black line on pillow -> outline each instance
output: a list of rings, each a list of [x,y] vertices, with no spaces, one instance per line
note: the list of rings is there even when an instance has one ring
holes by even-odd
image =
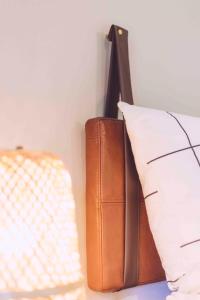
[[[193,153],[200,168],[200,163],[196,153],[193,148],[192,144],[188,135],[188,134],[181,124],[179,120],[171,113],[167,112],[167,114],[168,114],[175,119],[177,123],[178,123],[182,130],[185,134],[189,143],[189,144],[191,147]]]
[[[175,283],[180,279],[186,275],[185,272],[184,274],[178,277],[177,279],[173,280],[168,280],[167,283]]]
[[[194,243],[200,242],[200,239],[199,239],[192,241],[184,244],[179,247],[182,248],[186,246],[190,245]]]
[[[159,192],[157,191],[155,191],[145,196],[144,199],[145,200],[149,197]]]
[[[177,150],[173,151],[157,157],[147,162],[147,164],[149,164],[157,160],[170,155],[183,151],[198,147],[200,146],[200,144],[198,144],[196,145],[187,147]]]

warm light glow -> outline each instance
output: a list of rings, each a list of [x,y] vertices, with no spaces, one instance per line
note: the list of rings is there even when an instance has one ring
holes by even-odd
[[[25,300],[32,298],[39,300],[45,299],[54,300],[72,300],[81,299],[81,291],[80,284],[81,276],[75,219],[75,206],[72,192],[70,175],[65,169],[62,162],[51,154],[43,153],[28,152],[21,150],[13,151],[0,152],[0,269],[0,294],[10,299],[18,298]]]

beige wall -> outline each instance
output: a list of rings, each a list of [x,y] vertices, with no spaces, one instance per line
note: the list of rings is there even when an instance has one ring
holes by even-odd
[[[84,257],[84,220],[85,216],[84,197],[84,124],[87,119],[97,115],[101,115],[105,91],[107,56],[108,44],[105,40],[105,35],[113,22],[129,29],[131,67],[135,101],[138,104],[200,115],[200,20],[199,16],[200,4],[199,0],[123,0],[78,0],[0,0],[0,137],[0,148],[13,148],[19,144],[28,149],[46,149],[57,153],[63,158],[72,176],[74,193],[76,201],[78,226],[79,230],[83,268],[85,268]],[[97,299],[114,299],[112,295],[104,297],[97,295]],[[90,299],[95,299],[94,293]]]

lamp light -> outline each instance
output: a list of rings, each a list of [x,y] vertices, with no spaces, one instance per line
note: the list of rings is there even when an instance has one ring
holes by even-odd
[[[80,288],[81,275],[75,219],[75,205],[72,192],[71,179],[61,160],[60,160],[52,154],[44,152],[30,152],[19,148],[12,151],[1,151],[0,154],[0,299],[28,299],[71,300],[82,299],[80,295]]]

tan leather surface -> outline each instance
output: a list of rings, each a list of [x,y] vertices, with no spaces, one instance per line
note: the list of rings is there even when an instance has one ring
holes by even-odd
[[[86,125],[86,208],[86,223],[87,229],[86,233],[87,253],[87,268],[88,284],[90,288],[101,291],[112,290],[116,290],[123,287],[123,273],[124,251],[124,186],[123,184],[124,180],[123,176],[124,156],[120,146],[123,145],[123,123],[116,120],[104,122],[100,119],[89,120]],[[107,142],[112,140],[112,143]],[[119,172],[121,175],[119,178]]]
[[[164,277],[160,262],[149,228],[140,186],[138,186],[140,192],[138,195],[138,189],[134,189],[136,193],[136,201],[138,198],[139,217],[135,225],[133,232],[138,233],[137,238],[138,242],[131,246],[136,254],[137,262],[135,266],[135,273],[130,270],[125,270],[125,247],[130,247],[125,239],[126,209],[127,203],[125,203],[125,181],[124,136],[124,124],[121,120],[101,118],[90,119],[86,124],[86,235],[87,257],[87,270],[88,284],[91,289],[99,291],[115,291],[126,287],[125,277],[133,275],[125,276],[124,271],[128,274],[136,274],[136,278],[127,278],[129,283],[134,282],[134,285],[158,281],[162,280]],[[134,186],[139,185],[137,174],[133,177],[133,181]]]

